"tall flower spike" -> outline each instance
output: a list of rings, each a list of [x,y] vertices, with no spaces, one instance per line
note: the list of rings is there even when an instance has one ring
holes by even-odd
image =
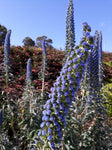
[[[26,80],[27,84],[30,84],[32,81],[32,61],[30,57],[27,62],[27,67]]]
[[[94,41],[94,45],[92,49],[91,47],[91,53],[90,51],[88,62],[89,60],[88,65],[88,69],[89,83],[88,87],[89,91],[88,90],[89,94],[88,97],[88,101],[89,103],[93,102],[94,97],[96,96],[95,94],[96,92],[94,91],[99,91],[99,77],[98,72],[99,68],[98,63],[99,54],[98,56],[99,41],[99,36],[98,31],[95,32]]]
[[[52,92],[53,93],[49,95],[50,100],[49,98],[44,106],[42,121],[43,121],[40,127],[41,127],[41,131],[40,129],[38,136],[47,142],[50,143],[51,147],[55,150],[58,145],[62,139],[63,131],[62,133],[64,126],[65,128],[66,123],[65,119],[67,115],[73,99],[78,90],[80,85],[80,81],[82,78],[84,73],[85,65],[87,61],[88,57],[88,51],[90,48],[91,40],[86,36],[84,36],[85,42],[80,43],[80,45],[75,48],[75,50],[74,54],[71,52],[67,59],[65,64],[62,69],[59,76],[54,84],[54,86],[51,90]],[[45,133],[47,134],[43,135],[43,131],[47,132]],[[88,28],[84,31],[87,32],[88,32]],[[50,128],[52,132],[49,132]],[[86,29],[88,26],[88,23],[87,25]],[[74,61],[75,59],[75,63]]]
[[[68,11],[67,10],[66,24],[66,46],[65,50],[68,55],[71,51],[75,50],[74,49],[75,43],[75,33],[74,29],[75,31],[74,26],[74,13],[73,0],[69,0]]]
[[[99,50],[98,48],[99,52],[98,50],[99,54],[99,79],[100,89],[102,87],[103,75],[103,59],[102,46],[102,32],[100,32],[99,37]]]
[[[44,85],[45,87],[44,82],[46,75],[45,77],[47,65],[47,55],[45,43],[45,38],[43,38],[41,42],[42,46],[43,54],[42,58],[43,56],[42,65],[42,72],[41,70],[42,78],[42,87],[41,98],[43,101],[44,93]]]
[[[6,35],[5,39],[4,48],[4,70],[7,76],[8,72],[9,74],[10,64],[10,40],[11,30],[9,30]]]
[[[1,129],[3,126],[3,111],[4,110],[0,109],[0,123]]]
[[[47,54],[45,42],[45,38],[43,38],[41,42],[42,46],[43,56],[43,64],[45,67],[46,70],[47,66]],[[43,66],[43,71],[45,71],[44,68]]]

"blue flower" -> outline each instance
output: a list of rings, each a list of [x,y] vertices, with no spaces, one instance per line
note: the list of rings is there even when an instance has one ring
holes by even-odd
[[[89,35],[87,36],[88,40],[92,39],[92,37],[93,36]]]
[[[45,115],[47,114],[47,111],[45,110],[43,110],[42,114]]]
[[[36,144],[39,142],[36,140],[35,143]]]
[[[73,50],[70,55],[70,57],[73,57],[74,53],[75,54]]]
[[[67,80],[62,80],[62,84],[65,85],[67,82]]]
[[[47,111],[47,115],[50,115],[51,111],[51,110],[48,109]]]
[[[56,99],[54,98],[56,97],[52,97],[51,99],[51,103],[54,103]]]
[[[62,85],[61,89],[64,90],[66,89],[66,86],[64,85]]]
[[[72,97],[74,97],[76,90],[72,90]]]
[[[65,91],[64,96],[68,96],[69,95],[69,91]]]
[[[81,49],[76,49],[76,54],[80,53]]]
[[[62,75],[61,79],[62,78],[63,81],[65,79],[65,75]]]
[[[55,103],[57,102],[53,103],[53,108],[56,108],[57,107],[57,103]]]
[[[42,135],[41,134],[41,130],[38,132],[38,136]]]
[[[54,98],[56,96],[55,89],[54,87],[54,93],[52,90],[52,97]]]
[[[42,130],[42,135],[45,135],[46,134],[46,130]]]
[[[57,120],[54,120],[54,125],[58,125],[58,124]]]
[[[91,28],[88,24],[87,29],[90,33],[91,29]]]
[[[66,123],[65,118],[63,117],[62,121],[64,125],[65,128]]]
[[[59,92],[61,88],[59,86],[55,89]]]
[[[79,53],[79,58],[82,58],[84,55],[84,53]]]
[[[83,52],[88,52],[88,49],[86,48],[82,49],[85,51]]]
[[[52,94],[49,94],[49,98],[53,97],[52,96]]]
[[[85,66],[85,63],[82,59],[80,62],[80,66]]]
[[[62,102],[60,105],[60,109],[63,110],[65,109],[64,104]]]
[[[69,102],[71,101],[69,97],[66,97],[66,98],[67,103],[71,103]]]
[[[55,119],[54,115],[50,116],[49,120],[52,121]]]
[[[79,68],[79,64],[75,64],[73,67],[74,69],[78,69]]]
[[[69,73],[72,69],[72,67],[68,67],[68,71]]]
[[[71,77],[71,73],[68,73],[67,76],[68,79],[72,78]]]
[[[61,137],[62,136],[60,131],[59,133],[58,131],[58,137]]]
[[[48,128],[48,133],[51,134],[52,133],[52,129],[50,128]]]
[[[50,135],[46,138],[50,141],[51,141],[52,137],[52,135]]]
[[[69,62],[68,60],[68,65],[71,65],[72,61],[71,59]]]
[[[50,122],[47,122],[46,125],[48,128],[50,126]]]
[[[60,131],[61,128],[60,125],[55,126],[58,128],[55,130]]]
[[[63,68],[62,71],[62,73],[66,74],[67,73],[67,69],[65,68]]]
[[[85,23],[82,23],[83,27],[88,27],[88,26],[87,22],[83,22]]]
[[[51,99],[47,100],[46,104],[50,104],[51,103]]]
[[[82,42],[82,46],[86,46],[87,44],[87,42]]]
[[[74,89],[74,85],[70,85],[69,88],[70,92],[71,91]]]
[[[61,113],[59,113],[59,116],[58,116],[60,120],[63,118],[63,114]]]
[[[65,108],[64,112],[65,110],[65,115],[66,117],[68,113],[68,109]]]
[[[75,75],[78,79],[80,77],[80,73],[77,71],[76,70]]]
[[[49,109],[50,109],[51,105],[49,103],[46,108]],[[47,110],[46,113],[47,115]]]
[[[90,31],[89,33],[88,31],[84,33],[84,36],[89,36],[90,35]]]
[[[66,68],[68,65],[67,61],[64,66]]]
[[[61,97],[63,94],[63,92],[61,91],[58,92],[58,97]]]
[[[56,85],[59,86],[60,85],[60,81],[56,81]]]
[[[45,125],[45,122],[42,122],[40,126],[42,129]]]
[[[76,63],[78,59],[75,57],[73,60],[74,63]]]
[[[42,119],[44,121],[45,121],[45,117],[47,116],[43,116]]]
[[[56,80],[56,81],[60,81],[60,77],[59,76]]]
[[[58,105],[59,104],[61,103],[59,97],[57,100]]]
[[[51,145],[52,149],[53,147],[53,150],[56,150],[54,142],[52,140]]]
[[[55,110],[55,114],[58,115],[59,115],[59,108],[56,108]]]
[[[74,82],[74,78],[71,78],[69,81],[70,84],[74,84],[75,80]]]

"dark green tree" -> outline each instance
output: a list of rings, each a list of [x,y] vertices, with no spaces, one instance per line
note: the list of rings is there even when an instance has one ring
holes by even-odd
[[[1,25],[0,26],[0,46],[4,45],[6,33],[7,33],[7,28],[5,26]]]
[[[43,38],[45,39],[45,43],[46,47],[51,46],[52,42],[53,43],[52,39],[48,38],[46,37],[48,36],[41,36],[36,38],[36,43],[37,47],[42,48],[42,46],[41,42]]]
[[[24,46],[34,46],[35,44],[35,42],[29,37],[25,37],[24,41],[23,39]]]
[[[75,45],[75,35],[74,20],[74,13],[73,0],[69,0],[68,10],[67,10],[66,25],[66,46],[65,44],[66,48],[65,46],[65,51],[68,53],[73,50],[73,49]]]

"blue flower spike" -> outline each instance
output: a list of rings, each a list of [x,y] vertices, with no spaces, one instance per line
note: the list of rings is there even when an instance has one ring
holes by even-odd
[[[66,122],[65,120],[68,113],[70,107],[72,103],[72,100],[74,100],[75,95],[77,92],[79,88],[80,84],[80,82],[83,77],[85,66],[86,62],[87,64],[88,56],[88,50],[90,49],[91,43],[91,39],[90,42],[87,36],[90,35],[90,28],[87,23],[84,23],[83,26],[83,32],[84,32],[88,34],[83,34],[84,36],[85,42],[86,43],[82,42],[78,45],[80,46],[76,46],[73,53],[73,50],[68,57],[65,64],[62,69],[59,76],[51,89],[52,90],[52,94],[49,96],[50,98],[46,103],[44,107],[43,114],[43,121],[41,125],[41,128],[42,132],[39,132],[39,137],[43,140],[48,141],[50,144],[53,150],[55,150],[58,146],[62,139],[63,133],[63,128],[65,128]],[[45,135],[45,136],[42,135],[46,134]]]

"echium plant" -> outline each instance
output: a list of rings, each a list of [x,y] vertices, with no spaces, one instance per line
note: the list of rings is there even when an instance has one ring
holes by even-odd
[[[0,109],[0,131],[3,126],[3,111],[4,110]]]
[[[6,35],[5,39],[4,48],[4,71],[6,80],[6,84],[8,84],[9,75],[10,63],[10,40],[11,30],[9,30]]]
[[[86,102],[89,102],[88,108],[86,110],[86,117],[87,118],[83,117],[84,122],[82,127],[83,127],[82,137],[83,137],[81,142],[80,143],[81,147],[79,148],[84,149],[91,149],[89,150],[96,149],[110,149],[110,141],[109,143],[110,138],[109,135],[110,137],[109,129],[107,132],[107,128],[109,128],[109,127],[106,121],[107,121],[105,116],[107,115],[105,108],[102,104],[102,101],[103,99],[101,95],[101,91],[99,81],[99,61],[102,54],[99,57],[99,35],[97,30],[95,33],[94,41],[94,45],[90,53],[88,63],[88,68],[87,72],[88,76],[88,81],[89,86],[88,95],[88,101]],[[84,87],[83,91],[85,89]],[[91,114],[92,112],[92,116]],[[93,142],[94,141],[96,142]]]
[[[97,37],[94,41],[95,44],[93,48],[91,47],[91,50],[89,54],[88,61],[83,80],[82,80],[80,88],[80,93],[75,98],[76,100],[72,102],[72,105],[70,109],[70,112],[66,119],[67,123],[65,131],[64,144],[65,149],[81,150],[106,149],[111,149],[110,142],[111,141],[109,127],[107,123],[105,107],[100,103],[99,102],[103,100],[101,96],[100,88],[97,88],[94,86],[99,84],[98,79],[99,81],[98,72],[99,66],[96,64],[98,64],[98,60],[100,56],[98,54],[98,39]],[[96,79],[98,80],[94,80],[94,76],[91,76],[93,72],[91,68],[96,72],[94,74]],[[89,103],[87,103],[87,98],[89,101]],[[97,45],[96,43],[97,40]],[[96,67],[95,69],[93,68]],[[96,69],[97,71],[94,70]]]
[[[68,54],[72,51],[74,50],[75,42],[75,34],[74,19],[74,13],[73,0],[69,0],[68,10],[67,10],[66,25],[66,43],[65,52]]]
[[[96,94],[99,89],[99,81],[98,70],[99,72],[98,68],[99,70],[98,63],[98,58],[100,57],[98,57],[99,39],[98,31],[95,32],[94,40],[94,44],[91,48],[91,50],[89,56],[87,70],[88,74],[87,74],[89,79],[87,80],[89,80],[88,85],[88,102],[92,102],[93,96],[95,93],[96,90]]]
[[[1,105],[3,113],[3,127],[1,131],[0,144],[0,148],[3,149],[8,148],[6,147],[11,148],[13,147],[11,146],[16,144],[16,142],[15,141],[17,137],[14,121],[15,119],[15,110],[17,110],[17,106],[15,101],[13,101],[11,94],[9,92],[9,85],[11,81],[10,75],[12,75],[10,69],[11,71],[10,62],[10,40],[11,30],[9,30],[6,35],[5,39],[4,48],[4,58],[3,69],[5,84],[5,89],[3,93],[3,97],[1,101]]]
[[[99,85],[101,89],[102,85],[103,77],[104,76],[103,71],[103,59],[102,46],[102,32],[100,32],[99,37],[99,52],[98,50],[99,55],[98,53],[99,59],[99,84],[101,85]]]
[[[44,92],[45,82],[44,84],[46,75],[47,63],[47,53],[45,43],[45,38],[43,38],[41,42],[42,46],[43,55],[42,62],[42,86],[41,97],[42,101],[44,97]]]
[[[38,77],[41,82],[42,80],[42,86],[41,93],[38,93],[38,99],[40,96],[41,102],[42,106],[43,105],[48,97],[48,93],[45,89],[45,80],[48,79],[47,68],[47,58],[46,43],[46,37],[43,37],[42,41],[41,39],[42,51],[42,62],[41,69],[38,74]]]
[[[87,64],[88,56],[88,51],[91,47],[92,42],[93,44],[93,39],[91,35],[89,34],[91,30],[90,26],[86,23],[83,23],[83,28],[84,36],[81,41],[79,45],[75,47],[74,51],[71,51],[71,52],[67,59],[65,64],[62,69],[59,76],[54,84],[54,87],[51,88],[52,94],[49,95],[49,98],[44,106],[42,121],[43,121],[40,126],[41,128],[42,129],[38,132],[38,136],[44,141],[44,146],[42,147],[40,147],[40,149],[49,148],[55,149],[59,146],[62,139],[63,133],[63,128],[64,130],[66,124],[66,120],[65,120],[67,115],[73,99],[78,90],[80,85],[80,80],[82,79],[84,72],[86,62]]]
[[[41,113],[42,111],[39,105],[39,101],[37,101],[37,96],[36,91],[33,85],[32,84],[32,61],[30,57],[27,62],[26,80],[26,86],[25,86],[23,94],[21,99],[18,100],[18,104],[19,110],[18,114],[19,126],[19,134],[20,136],[19,141],[18,148],[23,149],[32,149],[32,143],[35,148],[35,144],[33,144],[33,141],[37,134],[37,130],[39,129],[41,120]]]
[[[30,57],[27,62],[27,67],[26,80],[26,86],[27,86],[32,83],[32,61]]]

